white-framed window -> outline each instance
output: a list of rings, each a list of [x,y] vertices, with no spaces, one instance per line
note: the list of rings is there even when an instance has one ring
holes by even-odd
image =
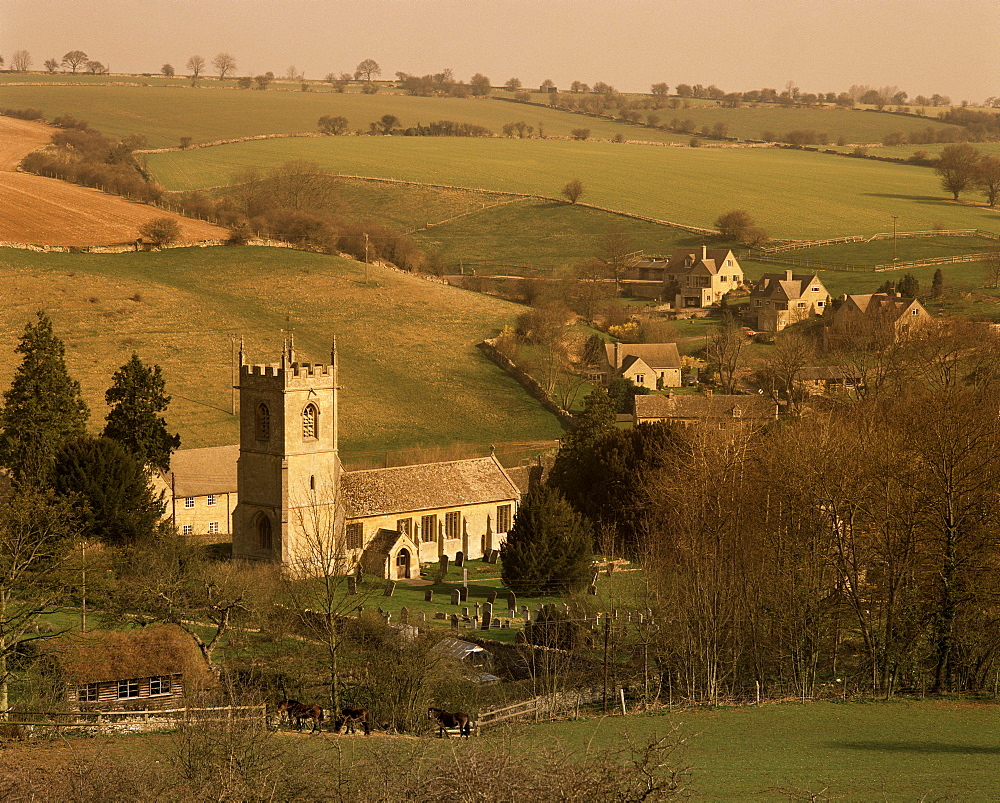
[[[727,259],[726,262],[726,266],[728,267],[732,267],[733,265],[733,260],[729,259]]]
[[[797,308],[802,309],[806,308],[806,303],[804,302],[797,302]]]
[[[150,677],[149,682],[150,696],[154,696],[167,695],[171,693],[171,676],[160,676],[158,677]]]
[[[755,306],[759,306],[758,307],[762,306],[762,300],[758,299],[755,302]]]
[[[182,526],[182,535],[193,535],[193,525],[186,524]]]
[[[641,385],[645,382],[644,375],[642,374],[636,374],[635,377],[634,381],[636,385]]]
[[[208,494],[206,504],[209,506],[215,506],[217,502],[216,494]]]
[[[139,679],[118,680],[118,699],[139,698]]]
[[[916,309],[912,309],[910,312],[911,316],[917,316],[919,313],[920,312]]]
[[[99,699],[99,683],[89,683],[78,686],[77,695],[78,702],[97,702]]]
[[[195,501],[194,497],[185,497],[184,503],[184,507],[189,509],[195,507]]]
[[[811,292],[819,292],[820,290],[819,284],[811,287]]]
[[[219,533],[219,521],[214,521],[209,523],[208,528],[208,532],[211,534],[215,534]]]
[[[818,308],[822,308],[825,306],[825,302],[823,301],[817,301],[816,305]]]

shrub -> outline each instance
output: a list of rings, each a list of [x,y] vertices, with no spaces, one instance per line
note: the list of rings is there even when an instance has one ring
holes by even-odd
[[[142,225],[139,230],[142,237],[158,247],[174,242],[180,237],[180,228],[176,219],[169,217],[161,217],[152,220]]]

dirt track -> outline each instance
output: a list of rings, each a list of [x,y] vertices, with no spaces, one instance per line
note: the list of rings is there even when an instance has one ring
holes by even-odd
[[[131,202],[96,190],[53,179],[15,172],[16,166],[25,155],[47,143],[53,130],[47,125],[0,116],[0,241],[46,245],[79,246],[125,243],[136,239],[140,226],[154,218],[171,217],[179,222],[182,240],[191,242],[226,237],[226,231],[213,225],[190,219],[148,205]]]

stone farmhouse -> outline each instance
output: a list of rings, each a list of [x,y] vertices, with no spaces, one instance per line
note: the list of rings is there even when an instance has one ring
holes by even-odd
[[[682,365],[676,343],[640,344],[605,343],[603,359],[597,377],[606,384],[612,379],[622,377],[629,379],[638,386],[654,390],[681,386],[681,373]]]
[[[676,249],[669,258],[654,257],[638,262],[632,272],[632,287],[637,295],[651,294],[671,303],[675,309],[700,309],[719,305],[726,293],[741,287],[744,281],[743,271],[731,249],[711,249],[703,246],[696,249]]]
[[[701,426],[731,432],[761,429],[778,418],[778,406],[773,400],[757,395],[729,395],[708,393],[684,395],[670,393],[664,394],[638,395],[634,397],[634,421],[635,425],[665,421],[679,424],[685,427]]]
[[[854,335],[879,335],[893,339],[899,338],[927,324],[932,318],[918,300],[894,292],[884,293],[847,295],[834,312],[824,332],[826,347],[838,346],[845,338]]]
[[[240,444],[173,455],[171,473],[159,481],[167,492],[176,524],[192,534],[231,532],[234,557],[276,562],[302,573],[336,559],[339,570],[348,571],[360,566],[365,572],[394,580],[418,577],[421,563],[438,563],[440,556],[478,558],[500,548],[513,521],[522,492],[495,457],[359,471],[344,471],[339,455],[338,388],[336,353],[331,351],[331,363],[315,364],[296,361],[293,342],[285,344],[280,363],[249,366],[240,348]]]
[[[816,274],[796,274],[789,270],[781,274],[769,273],[762,276],[750,294],[748,314],[758,331],[775,333],[794,323],[825,313],[830,301],[829,294]]]

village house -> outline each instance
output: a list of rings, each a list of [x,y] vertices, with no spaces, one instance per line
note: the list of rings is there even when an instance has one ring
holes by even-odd
[[[155,625],[138,630],[116,631],[97,631],[69,634],[40,642],[39,649],[47,671],[64,688],[66,701],[76,710],[152,710],[184,706],[192,695],[210,686],[213,679],[201,654],[190,635],[174,625]]]
[[[918,299],[892,292],[884,293],[847,295],[830,317],[829,325],[824,330],[825,345],[831,348],[842,344],[845,339],[854,336],[875,336],[881,339],[895,340],[923,326],[932,319]]]
[[[801,369],[795,374],[794,383],[796,388],[806,395],[819,395],[850,394],[854,392],[860,381],[857,371],[851,368],[840,366],[809,366]]]
[[[675,309],[696,309],[718,306],[726,293],[741,287],[744,281],[743,271],[731,249],[710,249],[704,246],[695,249],[675,249],[670,257],[652,257],[638,262],[631,272],[627,284],[635,295],[660,298],[672,304]]]
[[[816,274],[796,274],[789,270],[781,274],[773,273],[763,274],[750,293],[748,315],[758,331],[776,333],[788,326],[811,317],[824,314],[829,303],[829,294]]]
[[[709,391],[703,394],[660,394],[640,395],[634,396],[634,421],[635,425],[665,421],[678,424],[684,427],[706,426],[713,429],[745,432],[760,429],[777,419],[778,411],[777,404],[772,400],[759,395],[721,395]]]
[[[682,364],[676,343],[636,344],[614,343],[604,345],[604,357],[597,377],[606,384],[612,379],[619,377],[627,378],[637,385],[652,390],[681,386],[681,374]]]
[[[167,513],[178,532],[184,535],[232,536],[232,515],[237,503],[236,467],[240,445],[223,446],[181,450],[172,455],[170,471],[153,473],[154,490],[161,491],[168,502]]]

